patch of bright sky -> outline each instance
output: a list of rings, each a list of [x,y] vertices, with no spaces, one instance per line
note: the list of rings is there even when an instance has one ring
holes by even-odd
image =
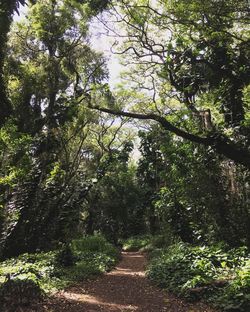
[[[120,82],[120,74],[122,70],[122,66],[119,61],[119,57],[111,52],[110,49],[111,46],[114,41],[114,38],[109,37],[105,32],[104,27],[101,22],[98,21],[98,19],[94,19],[93,23],[90,25],[90,29],[91,39],[90,41],[93,48],[95,50],[99,52],[103,53],[107,60],[107,64],[109,72],[109,83],[112,90],[116,85],[116,84]]]
[[[19,14],[15,13],[13,17],[14,21],[20,21],[25,18],[25,14],[27,13],[27,6],[20,5],[19,8]]]

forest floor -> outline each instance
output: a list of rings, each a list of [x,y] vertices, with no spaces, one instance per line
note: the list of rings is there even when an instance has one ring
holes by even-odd
[[[40,312],[62,312],[66,311],[71,312],[97,312],[102,311],[111,312],[130,312],[128,311],[145,312],[210,312],[215,311],[202,304],[191,304],[184,301],[171,295],[151,284],[145,276],[145,268],[147,261],[144,254],[137,252],[123,252],[121,261],[114,270],[101,276],[96,279],[83,282],[77,284],[57,293],[53,298],[50,298],[32,308],[21,311],[29,312],[33,311]]]

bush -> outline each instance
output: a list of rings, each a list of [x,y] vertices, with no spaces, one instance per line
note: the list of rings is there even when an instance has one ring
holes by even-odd
[[[138,251],[144,248],[145,250],[146,248],[146,247],[150,245],[151,240],[151,236],[147,235],[143,236],[136,236],[129,238],[124,241],[123,242],[123,250],[128,251]]]
[[[4,283],[6,279],[6,276],[10,276],[11,279],[22,280],[32,280],[40,286],[43,290],[49,291],[53,284],[54,280],[55,262],[56,252],[41,252],[43,253],[29,254],[24,254],[16,258],[13,258],[0,263],[0,285]]]
[[[109,245],[113,247],[110,243],[108,243],[106,239],[102,236],[101,235],[97,235],[95,236],[88,236],[78,239],[76,239],[71,242],[71,246],[73,250],[73,251],[77,252],[88,251],[94,252],[99,251],[106,251],[107,247]]]
[[[13,279],[9,279],[0,286],[0,303],[2,307],[8,307],[14,308],[18,306],[19,307],[23,305],[27,305],[40,300],[43,298],[43,292],[37,283],[36,284],[33,280],[25,279],[27,280]]]
[[[155,236],[147,235],[130,237],[122,242],[123,248],[123,250],[128,251],[139,251],[152,252],[159,248],[165,248],[169,246],[172,242],[172,238],[170,241],[167,235],[161,234],[159,235],[153,235]]]
[[[229,311],[248,311],[250,300],[249,292],[250,288],[250,277],[249,256],[246,249],[242,248],[227,250],[221,246],[205,247],[192,247],[183,243],[179,243],[151,254],[151,261],[147,273],[148,277],[158,285],[186,298],[193,300],[204,299]]]
[[[243,266],[239,266],[235,272],[235,276],[224,290],[219,293],[215,294],[210,300],[212,302],[216,302],[218,306],[223,306],[224,310],[232,312],[241,311],[250,311],[250,260],[246,260]]]
[[[67,279],[71,281],[80,281],[88,279],[100,274],[104,272],[105,271],[100,270],[99,266],[98,266],[94,263],[83,261],[79,261],[81,262],[76,263],[76,265],[67,269],[61,271],[61,273],[62,277]]]
[[[64,287],[77,280],[83,280],[112,269],[119,259],[119,251],[109,243],[101,236],[89,236],[82,239],[75,240],[69,245],[64,247],[60,250],[46,253],[28,254],[23,254],[17,258],[13,258],[0,263],[0,285],[4,284],[7,275],[16,280],[31,280],[37,284],[42,289],[46,292],[50,292]]]
[[[106,257],[105,256],[115,260],[115,263],[119,258],[120,254],[117,248],[116,248],[103,237],[99,235],[95,236],[87,236],[83,238],[75,240],[73,240],[70,246],[71,246],[73,253],[77,256],[79,260],[86,258],[87,256],[88,255],[92,253],[97,254],[103,254],[104,259]]]
[[[55,258],[56,262],[60,265],[64,267],[66,267],[73,266],[76,262],[77,258],[73,253],[72,248],[68,245],[66,245],[59,251]]]
[[[170,245],[168,238],[164,235],[157,235],[152,237],[151,242],[152,246],[156,248],[161,248],[166,247]]]

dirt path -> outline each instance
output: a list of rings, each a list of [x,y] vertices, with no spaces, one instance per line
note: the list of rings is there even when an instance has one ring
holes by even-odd
[[[81,283],[59,293],[52,299],[31,311],[35,311],[62,312],[66,311],[71,312],[104,312],[126,312],[130,311],[143,312],[174,312],[178,311],[183,312],[211,312],[213,311],[201,305],[191,305],[184,302],[169,295],[165,292],[152,285],[145,277],[145,270],[146,260],[144,255],[136,252],[122,253],[122,260],[115,270],[102,276],[95,280]]]

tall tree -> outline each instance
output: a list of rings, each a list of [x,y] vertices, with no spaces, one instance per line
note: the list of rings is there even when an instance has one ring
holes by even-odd
[[[246,0],[238,1],[237,5],[232,1],[205,1],[197,0],[179,1],[122,1],[118,4],[114,3],[114,15],[121,26],[122,22],[124,26],[122,35],[125,48],[116,49],[116,53],[128,56],[127,65],[136,63],[139,68],[137,77],[138,85],[143,86],[149,90],[155,90],[155,81],[162,85],[170,85],[167,96],[176,98],[180,104],[179,110],[186,110],[187,118],[197,122],[197,127],[193,129],[186,129],[180,124],[173,124],[168,120],[168,116],[171,112],[171,108],[167,107],[164,113],[158,114],[154,111],[147,114],[127,112],[122,112],[115,109],[95,107],[98,109],[115,114],[140,119],[151,119],[160,123],[165,129],[193,142],[214,148],[219,153],[248,168],[250,167],[248,113],[249,107],[243,93],[248,88],[250,75],[249,58],[249,38],[246,30],[248,17]],[[145,84],[149,77],[153,78],[150,88]],[[233,135],[226,135],[232,129]],[[157,97],[161,96],[158,91]],[[212,118],[214,124],[210,123]]]
[[[0,3],[0,128],[4,124],[5,120],[9,117],[12,111],[10,102],[6,93],[6,88],[3,70],[4,62],[6,53],[6,49],[7,37],[10,27],[14,13],[17,12],[20,4],[23,5],[25,4],[25,0],[15,1],[17,0],[1,0]]]
[[[5,190],[12,193],[4,203],[6,208],[7,221],[4,228],[2,252],[5,257],[14,255],[27,251],[33,251],[37,248],[49,248],[54,241],[65,240],[73,229],[77,230],[77,223],[80,217],[81,204],[91,184],[88,180],[89,165],[88,156],[93,151],[85,152],[90,123],[98,123],[98,114],[85,111],[83,104],[79,102],[79,96],[82,101],[96,84],[101,82],[107,75],[103,57],[90,49],[87,38],[88,22],[94,14],[89,8],[73,1],[57,1],[48,0],[36,2],[30,9],[27,19],[15,26],[10,34],[7,48],[9,53],[6,59],[5,75],[13,109],[13,119],[4,125],[3,131],[8,131],[8,126],[12,125],[19,137],[26,136],[30,138],[28,151],[24,148],[14,155],[16,172],[21,164],[20,160],[25,154],[29,164],[25,176],[18,175],[13,177],[14,185],[10,185],[6,178],[11,175],[12,167],[1,168],[1,173],[4,177],[3,182],[12,187]],[[13,162],[10,153],[8,163]],[[18,218],[13,220],[14,213]]]
[[[10,100],[6,91],[6,80],[4,76],[4,65],[6,53],[6,45],[8,38],[8,32],[9,34],[11,24],[13,20],[13,16],[15,13],[19,14],[20,5],[27,5],[27,0],[1,0],[0,3],[0,127],[4,124],[7,118],[11,116],[12,110],[12,105]],[[88,5],[88,10],[90,15],[95,15],[99,13],[105,9],[109,2],[108,0],[102,1],[96,0],[82,1],[84,0],[69,1],[66,1],[71,7],[78,4],[78,7],[84,4]],[[28,2],[30,6],[36,4],[37,0],[30,0]],[[51,1],[51,3],[56,3],[56,1]]]

